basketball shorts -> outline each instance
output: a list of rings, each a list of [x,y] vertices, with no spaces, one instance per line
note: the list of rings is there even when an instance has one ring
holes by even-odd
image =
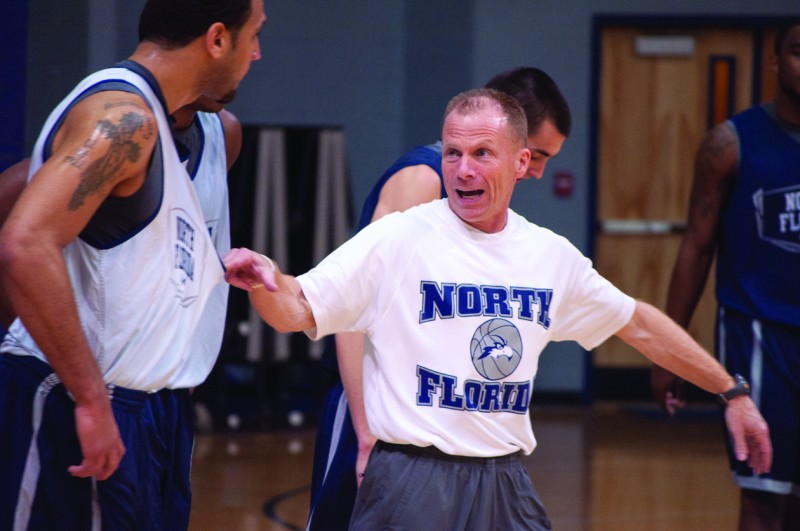
[[[188,528],[191,494],[189,481],[193,438],[193,412],[189,392],[182,390],[148,393],[115,387],[108,387],[113,411],[126,451],[117,471],[107,480],[97,481],[93,478],[75,478],[66,469],[83,461],[75,426],[74,403],[49,366],[34,357],[0,354],[0,494],[5,502],[0,505],[0,530],[52,529],[89,530],[97,528],[119,530],[184,530]]]
[[[525,467],[517,454],[494,458],[459,457],[443,453],[433,447],[422,448],[408,445],[395,445],[379,441],[373,450],[357,498],[350,529],[359,531],[440,529],[474,531],[483,531],[491,529],[547,531],[552,526]]]
[[[733,455],[731,442],[726,430],[729,458],[735,481],[742,488],[785,494],[800,495],[800,408],[800,328],[772,322],[758,320],[730,309],[720,307],[717,326],[716,349],[718,358],[731,374],[740,373],[751,383],[751,396],[769,425],[774,454],[772,471],[756,477],[746,463],[737,461]]]
[[[338,381],[327,395],[319,420],[313,462],[310,510],[307,531],[336,531],[348,529],[358,487],[355,476],[355,468],[358,451],[358,444],[342,383]]]

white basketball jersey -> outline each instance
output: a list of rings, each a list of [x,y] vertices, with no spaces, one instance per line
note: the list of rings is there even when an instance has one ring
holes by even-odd
[[[163,187],[161,204],[153,219],[129,238],[108,249],[95,248],[78,238],[63,249],[84,333],[107,383],[138,390],[153,391],[165,388],[183,388],[198,385],[207,375],[207,370],[194,370],[195,359],[189,347],[210,292],[223,279],[223,268],[205,225],[203,213],[192,184],[177,154],[166,113],[154,91],[142,77],[126,68],[110,68],[93,74],[83,80],[53,112],[48,119],[34,149],[31,166],[31,175],[42,165],[46,138],[68,106],[86,90],[107,80],[124,81],[136,87],[153,110],[157,123],[163,161]],[[27,332],[18,318],[14,323],[3,347],[4,351],[47,359]]]
[[[217,114],[198,112],[196,116],[196,122],[203,132],[203,146],[195,173],[192,179],[203,213],[206,226],[219,256],[224,256],[230,249],[230,222],[227,177],[227,163],[224,131],[221,120]],[[210,372],[218,356],[223,338],[226,317],[229,286],[226,282],[220,282],[213,289],[205,306],[197,332],[193,335],[191,350],[194,363],[185,366],[185,370],[204,379]]]
[[[450,454],[487,457],[504,455],[520,450],[530,454],[535,445],[528,409],[540,354],[549,341],[574,340],[589,350],[620,329],[631,319],[635,302],[594,271],[589,260],[564,238],[531,223],[509,210],[508,224],[500,233],[482,233],[459,220],[443,199],[384,217],[361,231],[299,280],[318,326],[308,334],[313,338],[340,331],[357,331],[367,333],[363,373],[365,402],[370,431],[381,440],[398,444],[433,445]]]

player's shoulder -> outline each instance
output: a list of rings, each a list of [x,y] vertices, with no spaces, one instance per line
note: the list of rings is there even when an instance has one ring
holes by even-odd
[[[712,156],[717,159],[721,156],[735,156],[738,151],[738,133],[735,124],[731,119],[720,123],[710,129],[704,136],[698,149],[698,156]]]
[[[99,130],[101,139],[119,135],[125,136],[139,133],[142,140],[150,140],[155,143],[157,127],[155,113],[143,96],[137,93],[120,90],[106,90],[89,95],[77,102],[69,109],[64,117],[62,127],[67,133],[74,130],[81,131],[87,129]]]
[[[238,157],[241,151],[243,140],[243,133],[241,124],[238,118],[231,112],[226,109],[222,109],[217,116],[222,128],[225,144],[227,164],[229,170]]]
[[[107,90],[102,90],[88,95],[79,100],[72,108],[83,106],[93,112],[105,114],[124,114],[132,112],[143,115],[154,116],[154,111],[151,105],[141,93],[134,91],[130,91],[119,89],[111,89]]]
[[[409,208],[441,197],[441,181],[436,171],[427,164],[415,164],[401,168],[387,179],[380,193],[378,209],[388,212],[405,210]]]
[[[233,130],[236,129],[241,130],[241,124],[238,118],[235,114],[230,111],[226,109],[222,109],[217,113],[220,121],[227,135]]]
[[[140,187],[145,176],[150,159],[159,138],[159,121],[154,111],[142,95],[124,90],[106,90],[90,94],[76,102],[59,116],[59,122],[51,121],[49,126],[50,150],[45,156],[55,160],[62,160],[80,171],[95,167],[97,182],[102,178],[104,185],[111,195],[129,195]],[[67,183],[60,179],[60,172],[46,171],[39,169],[36,174],[38,179],[49,178],[52,182]]]

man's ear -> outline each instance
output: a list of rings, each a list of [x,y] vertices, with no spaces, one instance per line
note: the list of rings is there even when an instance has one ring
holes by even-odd
[[[531,157],[531,153],[529,149],[525,148],[520,151],[518,159],[518,165],[516,169],[516,173],[518,178],[525,174],[527,172],[529,164]]]
[[[208,29],[205,35],[206,48],[211,56],[217,59],[223,56],[224,52],[231,42],[231,37],[230,33],[224,24],[220,22],[214,22]]]

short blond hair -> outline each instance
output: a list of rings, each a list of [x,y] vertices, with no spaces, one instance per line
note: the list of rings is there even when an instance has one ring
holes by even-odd
[[[513,97],[497,90],[485,88],[478,88],[469,90],[458,94],[449,101],[444,114],[444,121],[453,112],[466,115],[482,110],[492,105],[499,109],[507,119],[511,131],[524,147],[527,143],[528,130],[527,125],[527,119],[524,111],[518,101]]]

